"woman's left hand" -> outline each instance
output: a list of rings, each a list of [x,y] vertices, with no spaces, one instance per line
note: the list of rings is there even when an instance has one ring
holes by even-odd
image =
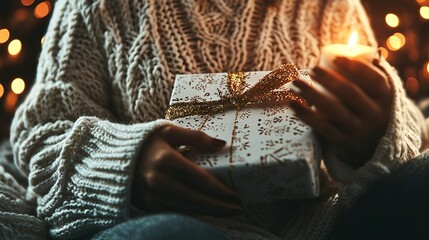
[[[358,168],[371,158],[380,139],[385,133],[390,114],[393,96],[391,87],[385,74],[378,66],[377,59],[374,64],[342,57],[337,57],[334,62],[342,72],[337,72],[317,65],[310,74],[312,78],[326,89],[329,93],[317,89],[300,80],[295,81],[294,85],[300,89],[299,95],[310,104],[305,105],[295,101],[290,104],[300,118],[322,136],[326,143],[333,146],[341,160],[354,168]]]

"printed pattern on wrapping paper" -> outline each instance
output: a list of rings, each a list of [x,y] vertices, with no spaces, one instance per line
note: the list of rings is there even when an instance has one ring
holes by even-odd
[[[205,168],[228,184],[227,168],[231,167],[233,178],[238,191],[246,202],[271,201],[286,198],[304,198],[318,196],[318,172],[320,156],[317,140],[309,127],[299,120],[292,110],[286,106],[271,106],[269,107],[248,107],[238,110],[237,115],[236,135],[232,136],[236,110],[230,110],[210,116],[189,116],[174,120],[177,124],[190,129],[199,129],[214,137],[226,140],[228,144],[224,152],[213,154],[203,154],[193,151],[187,153],[187,157],[191,158],[195,163]],[[221,96],[227,92],[226,83],[227,79],[226,74],[195,74],[177,76],[171,102],[208,101],[218,100]],[[249,87],[268,72],[251,72],[246,74]],[[232,155],[231,157],[228,150],[233,140]],[[304,78],[309,78],[305,71],[300,71]],[[281,88],[286,89],[292,86],[287,84]],[[233,160],[230,167],[229,160]]]

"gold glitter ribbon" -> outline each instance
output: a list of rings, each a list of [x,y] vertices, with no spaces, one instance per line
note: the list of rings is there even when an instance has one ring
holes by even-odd
[[[292,92],[288,91],[274,91],[289,82],[299,78],[299,73],[296,64],[288,63],[282,65],[265,76],[256,84],[249,89],[243,92],[245,85],[245,72],[238,72],[228,73],[227,87],[229,92],[225,95],[221,95],[219,100],[199,102],[199,101],[172,103],[166,112],[166,119],[171,120],[188,116],[197,115],[212,115],[218,113],[224,112],[231,109],[240,109],[244,107],[258,105],[262,104],[266,105],[283,103],[290,100],[296,100],[304,103],[304,100]]]
[[[228,92],[225,96],[220,93],[220,100],[199,102],[197,101],[172,103],[166,112],[166,119],[171,120],[188,116],[197,115],[208,115],[198,130],[202,129],[210,116],[219,113],[232,109],[236,109],[230,148],[229,150],[230,154],[228,174],[231,185],[237,191],[232,175],[233,155],[233,145],[236,135],[238,112],[241,108],[249,106],[254,106],[262,104],[265,106],[272,104],[279,104],[291,100],[306,102],[302,98],[290,91],[274,91],[287,83],[293,81],[299,78],[299,73],[295,64],[289,63],[282,65],[263,77],[261,80],[248,90],[244,91],[245,85],[245,72],[238,72],[228,73],[227,84]]]

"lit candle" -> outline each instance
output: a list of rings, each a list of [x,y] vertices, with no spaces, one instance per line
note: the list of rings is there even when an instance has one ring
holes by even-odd
[[[328,45],[322,48],[322,52],[320,61],[319,65],[322,67],[329,68],[333,70],[338,70],[336,66],[333,61],[336,57],[341,56],[350,58],[359,59],[371,62],[376,54],[376,48],[368,46],[358,44],[358,36],[356,31],[354,31],[351,36],[348,44],[336,44]]]

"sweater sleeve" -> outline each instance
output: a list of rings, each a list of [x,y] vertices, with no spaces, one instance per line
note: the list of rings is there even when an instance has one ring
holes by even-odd
[[[408,99],[404,90],[402,82],[394,68],[390,66],[388,62],[381,58],[381,66],[386,75],[391,86],[393,95],[392,108],[386,132],[379,142],[377,147],[371,159],[368,160],[366,164],[358,169],[353,169],[339,160],[335,154],[328,147],[324,159],[325,164],[329,173],[333,179],[343,183],[364,183],[376,179],[382,174],[390,171],[391,167],[415,156],[418,155],[423,144],[427,139],[428,132],[423,115],[413,102]],[[325,26],[326,33],[324,34],[326,42],[336,42],[338,38],[344,40],[342,35],[339,35],[335,29],[349,29],[348,33],[354,29],[358,30],[361,36],[366,37],[362,41],[375,47],[375,39],[369,24],[369,21],[365,12],[359,1],[344,0],[332,0],[327,10],[334,13],[333,16],[327,17],[326,25],[331,27],[329,32]],[[349,13],[345,14],[337,9],[348,9]]]
[[[45,40],[39,63],[36,82],[26,99],[16,112],[11,129],[11,138],[16,166],[27,176],[29,183],[27,196],[37,199],[37,217],[48,224],[51,237],[58,238],[75,238],[115,224],[128,217],[130,204],[130,190],[137,151],[147,136],[157,128],[171,122],[164,120],[134,124],[118,122],[115,117],[111,99],[113,95],[107,62],[102,50],[83,20],[75,1],[60,0],[56,3],[54,12]]]

